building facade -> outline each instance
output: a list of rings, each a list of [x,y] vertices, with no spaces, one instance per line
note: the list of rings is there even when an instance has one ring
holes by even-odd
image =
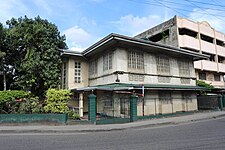
[[[199,60],[194,62],[194,66],[196,74],[197,80],[204,80],[205,82],[210,84],[217,88],[224,89],[225,85],[224,79],[225,71],[225,34],[218,31],[211,27],[209,23],[205,22],[195,22],[188,19],[175,16],[175,17],[146,31],[134,37],[144,39],[159,43],[170,45],[184,49],[186,49],[192,52],[197,52],[203,54],[209,55],[210,56],[208,60]]]
[[[81,53],[65,50],[62,53],[63,60],[62,73],[62,87],[73,90],[75,94],[74,97],[74,105],[78,106],[81,117],[88,112],[88,95],[93,92],[97,97],[97,113],[117,117],[125,117],[129,115],[129,96],[134,93],[139,96],[138,105],[138,116],[149,115],[164,114],[185,111],[190,111],[197,110],[197,102],[196,91],[200,89],[196,85],[196,80],[193,60],[206,59],[208,55],[203,55],[196,52],[190,52],[187,50],[156,43],[137,38],[133,38],[116,34],[110,34]]]

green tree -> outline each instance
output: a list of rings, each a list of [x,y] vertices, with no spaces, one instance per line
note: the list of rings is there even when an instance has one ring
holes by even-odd
[[[4,58],[6,54],[7,53],[3,52],[6,48],[5,41],[5,32],[6,30],[4,29],[2,24],[0,22],[0,90],[6,89],[6,75],[4,67]]]
[[[13,18],[7,21],[6,23],[8,27],[6,37],[6,41],[8,45],[6,53],[6,60],[8,68],[11,71],[13,83],[11,84],[11,88],[17,88],[26,90],[30,91],[35,95],[39,96],[43,96],[45,91],[49,88],[54,88],[58,86],[60,73],[61,64],[60,49],[66,49],[65,36],[61,36],[57,26],[51,23],[44,19],[41,19],[39,16],[33,19],[29,19],[29,18],[25,16],[17,19]]]

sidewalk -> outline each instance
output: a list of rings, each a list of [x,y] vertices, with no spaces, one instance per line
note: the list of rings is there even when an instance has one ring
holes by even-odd
[[[89,124],[85,125],[65,125],[59,126],[39,125],[35,125],[15,126],[0,126],[0,134],[9,133],[67,133],[88,132],[95,132],[106,131],[119,130],[123,130],[131,128],[135,128],[146,127],[156,126],[168,124],[174,124],[187,123],[193,121],[197,121],[210,119],[214,118],[225,117],[225,111],[208,111],[204,112],[199,112],[187,115],[163,118],[155,119],[151,119],[134,122],[122,124],[118,124],[100,125],[93,125]]]

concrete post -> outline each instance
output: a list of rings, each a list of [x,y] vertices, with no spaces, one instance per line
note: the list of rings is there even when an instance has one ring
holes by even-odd
[[[97,122],[96,121],[96,96],[94,94],[90,94],[89,97],[88,112],[88,120],[93,123]]]
[[[225,107],[225,95],[222,95],[222,99],[223,107]]]
[[[222,95],[218,95],[218,99],[217,99],[218,101],[218,105],[220,110],[223,110]]]
[[[83,93],[80,93],[79,96],[79,113],[80,117],[83,117]]]
[[[130,122],[133,122],[137,120],[137,102],[138,96],[134,94],[130,96]]]

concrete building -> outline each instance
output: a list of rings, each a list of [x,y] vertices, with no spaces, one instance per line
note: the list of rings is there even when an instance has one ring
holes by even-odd
[[[110,34],[81,53],[72,51],[64,50],[62,53],[63,60],[62,73],[62,88],[71,89],[74,91],[74,99],[73,104],[79,108],[79,113],[81,117],[87,113],[88,113],[88,95],[93,92],[97,97],[97,113],[117,117],[124,117],[129,116],[129,96],[134,93],[139,95],[137,114],[140,116],[172,113],[184,111],[190,111],[197,110],[197,103],[196,90],[201,89],[196,86],[196,81],[193,60],[207,59],[207,56],[196,52],[191,52],[187,50],[169,46],[137,38],[133,38],[116,34]]]
[[[224,89],[225,85],[224,86],[225,64],[225,34],[221,33],[210,26],[210,24],[205,21],[203,22],[195,22],[188,19],[175,16],[175,17],[146,31],[134,37],[144,39],[159,43],[170,45],[180,48],[189,50],[191,52],[197,52],[202,54],[206,54],[210,56],[208,60],[199,60],[194,62],[195,73],[198,80],[203,80],[208,83],[219,89]]]

